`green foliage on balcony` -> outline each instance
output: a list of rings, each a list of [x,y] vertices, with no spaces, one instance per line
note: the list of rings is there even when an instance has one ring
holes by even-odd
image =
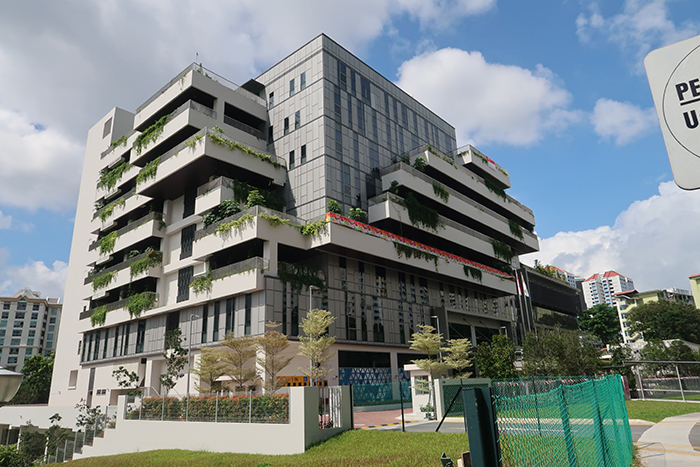
[[[272,215],[262,212],[258,214],[258,217],[262,218],[268,221],[272,227],[277,227],[281,225],[290,225],[291,221],[288,219],[283,219],[276,215]]]
[[[103,326],[106,321],[106,316],[108,311],[107,309],[107,305],[103,305],[95,309],[90,317],[92,327],[98,325]]]
[[[157,170],[160,163],[160,155],[152,161],[146,164],[139,172],[136,178],[136,185],[137,187],[148,180],[155,178],[157,174]]]
[[[116,140],[111,143],[110,146],[109,150],[111,151],[120,146],[126,146],[128,138],[127,135],[122,135]]]
[[[108,171],[103,171],[100,176],[100,179],[98,183],[98,188],[102,188],[111,189],[115,187],[117,183],[122,177],[125,171],[126,171],[132,166],[124,162],[122,162],[112,169]]]
[[[202,134],[198,134],[193,137],[185,141],[185,145],[190,149],[194,149],[198,143],[203,137],[203,135]]]
[[[368,213],[364,210],[360,208],[352,208],[349,213],[349,217],[353,220],[363,223],[367,224],[368,222]]]
[[[465,276],[470,277],[475,280],[482,282],[482,271],[474,267],[469,266],[467,265],[463,265],[463,268]]]
[[[248,194],[245,206],[246,209],[250,209],[251,207],[258,206],[264,206],[266,202],[265,198],[258,189],[251,189]]]
[[[144,147],[150,143],[156,141],[161,135],[165,126],[171,118],[171,114],[163,116],[152,125],[145,130],[135,139],[133,147],[137,155],[140,155]]]
[[[327,226],[328,221],[321,219],[314,222],[305,224],[299,227],[301,234],[305,236],[309,236],[314,237],[326,232],[328,227]]]
[[[214,133],[209,133],[208,135],[211,142],[218,145],[225,147],[232,151],[237,150],[244,152],[246,154],[251,155],[278,168],[283,166],[283,165],[273,160],[269,155],[258,152],[237,142],[229,140]]]
[[[415,160],[413,164],[413,168],[421,172],[424,172],[427,165],[427,162],[425,158],[418,156]]]
[[[92,287],[93,291],[96,291],[103,288],[107,287],[114,279],[116,275],[117,271],[112,271],[99,276],[93,279],[92,283]]]
[[[199,294],[205,292],[210,293],[212,289],[212,275],[210,270],[205,274],[199,275],[194,278],[193,279],[189,286],[190,286],[195,294]]]
[[[428,262],[433,261],[437,269],[438,263],[438,256],[409,246],[398,243],[393,243],[398,256],[400,259],[404,254],[408,258],[415,257],[419,259],[422,259]]]
[[[334,200],[329,200],[327,204],[327,212],[339,215],[343,214],[341,205],[336,201]]]
[[[252,223],[256,216],[252,214],[246,214],[237,219],[229,222],[218,226],[215,230],[215,234],[219,236],[224,237],[230,234],[232,230],[236,230]]]
[[[437,233],[438,229],[442,227],[442,224],[439,219],[439,214],[435,209],[429,208],[420,203],[415,197],[413,193],[409,193],[404,200],[404,204],[408,211],[410,221],[415,226],[420,227],[422,226]]]
[[[204,229],[205,228],[221,220],[234,215],[240,212],[240,202],[233,200],[224,200],[217,206],[208,212],[203,218]]]
[[[114,250],[115,243],[117,238],[117,232],[113,231],[99,240],[99,244],[100,254],[103,255],[110,253]]]
[[[514,254],[510,246],[503,242],[492,238],[492,245],[496,258],[499,258],[508,263],[512,261]]]
[[[443,200],[446,204],[449,200],[450,196],[450,194],[445,187],[437,182],[433,182],[433,190],[435,195]]]
[[[104,222],[113,214],[115,208],[125,205],[125,199],[121,198],[109,204],[100,212],[98,217]]]
[[[501,185],[487,178],[483,180],[488,190],[492,192],[505,201],[507,200],[507,196],[504,189]]]
[[[304,265],[287,263],[280,261],[278,264],[278,275],[281,281],[288,283],[293,290],[300,291],[302,287],[314,286],[320,289],[324,287],[324,282],[318,275],[319,271],[310,267]]]
[[[153,308],[156,302],[156,294],[152,292],[143,292],[130,295],[127,307],[128,312],[132,318],[139,317],[143,312]]]
[[[398,195],[399,186],[399,182],[395,180],[393,182],[392,180],[390,187],[388,191],[393,194]]]
[[[132,279],[142,273],[147,271],[151,268],[162,264],[163,254],[161,251],[150,248],[146,250],[146,257],[135,262],[130,265],[130,276]]]
[[[515,237],[521,240],[525,239],[524,238],[522,227],[515,220],[511,219],[509,219],[509,226],[511,234]]]
[[[454,160],[450,157],[446,156],[442,154],[433,147],[432,145],[428,145],[427,148],[430,153],[440,158],[451,165],[456,168],[456,166]]]

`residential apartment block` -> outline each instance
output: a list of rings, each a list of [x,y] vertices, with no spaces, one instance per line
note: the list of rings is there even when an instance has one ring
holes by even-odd
[[[49,404],[70,405],[85,397],[92,406],[114,404],[119,391],[111,372],[120,365],[139,374],[141,386],[160,392],[165,332],[179,327],[195,355],[207,346],[216,346],[227,334],[260,335],[268,321],[277,321],[296,349],[302,321],[310,308],[327,308],[335,319],[328,332],[336,338],[328,385],[404,380],[403,365],[416,357],[408,343],[420,324],[433,324],[448,338],[486,339],[504,327],[513,336],[519,327],[513,271],[519,267],[518,255],[538,250],[533,211],[506,194],[511,182],[508,172],[472,146],[458,148],[453,127],[325,35],[320,35],[256,78],[238,86],[200,65],[190,65],[132,113],[115,107],[89,131],[67,280],[64,321]],[[297,360],[283,371],[284,376],[297,376],[304,360]],[[183,379],[175,389],[181,395],[188,390]]]
[[[622,335],[625,343],[632,342],[640,342],[644,340],[643,336],[638,333],[633,333],[629,330],[628,315],[633,309],[642,304],[664,300],[675,302],[695,304],[693,296],[690,290],[675,288],[668,288],[641,292],[632,290],[621,292],[615,294],[616,302]]]
[[[585,280],[581,282],[585,304],[589,308],[602,303],[606,303],[614,308],[617,303],[615,294],[621,292],[629,291],[634,289],[634,284],[631,278],[622,275],[614,271],[605,271],[607,272],[594,274]]]
[[[13,371],[21,372],[25,360],[32,356],[40,354],[46,356],[55,351],[61,318],[62,306],[59,298],[42,298],[40,292],[24,288],[10,297],[0,297],[2,307],[0,318],[0,366]]]

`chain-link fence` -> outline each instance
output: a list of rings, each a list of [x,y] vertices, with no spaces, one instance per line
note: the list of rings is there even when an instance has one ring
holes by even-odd
[[[631,366],[634,377],[629,381],[634,384],[633,398],[643,399],[694,400],[700,400],[700,362],[645,361],[647,362],[636,362]]]
[[[355,428],[364,428],[405,423],[416,416],[413,413],[413,392],[409,382],[402,382],[367,384],[352,384],[352,396],[353,416]]]
[[[627,467],[632,462],[632,441],[625,403],[621,378],[618,374],[582,382],[580,378],[556,378],[529,380],[515,380],[492,382],[494,410],[496,414],[502,463],[504,467],[547,465],[577,466],[581,465]]]
[[[289,423],[289,396],[283,387],[277,394],[264,394],[252,391],[247,393],[230,395],[226,393],[201,394],[196,396],[168,397],[151,398],[139,395],[133,396],[127,396],[125,418],[135,420],[191,421],[250,423]]]

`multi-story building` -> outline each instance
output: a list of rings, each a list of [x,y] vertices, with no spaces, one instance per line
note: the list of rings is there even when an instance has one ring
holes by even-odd
[[[10,370],[20,372],[27,358],[39,354],[47,356],[55,350],[60,325],[62,306],[59,298],[42,298],[40,292],[24,288],[10,297],[0,297],[2,308],[0,319],[0,366]]]
[[[503,168],[471,146],[457,148],[454,128],[325,35],[320,35],[255,79],[238,86],[197,64],[187,67],[133,113],[115,107],[89,131],[66,288],[66,310],[49,404],[70,406],[82,397],[97,405],[114,404],[119,393],[111,372],[119,365],[139,373],[140,385],[160,391],[158,377],[164,369],[163,349],[165,332],[179,327],[195,355],[204,347],[217,345],[227,334],[256,335],[265,331],[265,322],[276,321],[294,344],[307,310],[325,307],[335,319],[328,332],[336,338],[328,384],[404,379],[402,367],[417,355],[409,350],[409,339],[419,324],[431,323],[449,338],[489,336],[505,326],[511,334],[518,325],[514,306],[516,287],[511,271],[519,266],[518,255],[538,250],[532,211],[506,194],[511,178]],[[285,376],[297,376],[301,360],[284,369]],[[182,380],[174,390],[183,395],[188,389]]]
[[[632,290],[616,293],[616,306],[620,323],[621,330],[625,343],[634,342],[639,342],[644,340],[642,335],[638,333],[632,333],[629,329],[628,316],[631,311],[638,306],[643,304],[665,300],[675,302],[695,304],[691,290],[675,288],[668,288],[641,292]]]
[[[616,293],[628,291],[634,289],[634,284],[631,278],[622,275],[614,271],[605,271],[607,272],[594,274],[585,280],[581,282],[585,304],[589,308],[599,304],[606,303],[615,308],[617,301],[615,295]]]

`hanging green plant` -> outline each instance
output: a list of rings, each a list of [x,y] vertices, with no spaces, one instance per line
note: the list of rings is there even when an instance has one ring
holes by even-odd
[[[231,230],[236,229],[236,230],[245,226],[252,223],[255,218],[254,214],[245,214],[238,219],[218,226],[215,230],[215,234],[222,237],[226,236],[230,234]]]
[[[499,258],[508,263],[512,261],[514,254],[510,246],[503,242],[492,238],[492,245],[494,252],[495,257]]]
[[[111,143],[110,146],[109,150],[111,151],[120,146],[126,146],[127,144],[128,137],[126,135],[122,135],[116,140]]]
[[[322,289],[324,286],[324,282],[318,275],[319,271],[304,265],[294,264],[280,261],[278,264],[278,275],[281,281],[288,283],[293,290],[299,291],[303,286],[307,287],[312,286]]]
[[[131,279],[147,271],[151,268],[162,264],[163,254],[161,251],[150,248],[146,252],[146,257],[135,262],[130,265],[130,275]]]
[[[185,145],[190,149],[194,149],[198,143],[203,137],[203,135],[202,134],[198,134],[193,137],[185,141]]]
[[[103,188],[110,189],[114,188],[123,175],[131,166],[125,162],[122,162],[112,169],[108,171],[103,171],[100,176],[100,179],[98,183],[98,188]]]
[[[97,277],[92,280],[92,286],[93,292],[106,287],[113,281],[116,275],[117,271],[111,271],[113,272],[106,273]]]
[[[232,151],[238,150],[255,157],[276,167],[283,167],[283,165],[273,160],[269,155],[258,152],[237,142],[229,140],[214,133],[208,133],[209,138],[212,143],[225,147]]]
[[[504,189],[501,185],[487,178],[483,180],[488,190],[492,192],[505,201],[507,200],[507,196]]]
[[[515,220],[511,219],[509,219],[509,226],[511,234],[515,237],[521,240],[524,238],[522,229],[520,225]]]
[[[212,289],[212,275],[210,270],[205,274],[199,275],[194,278],[190,284],[190,286],[195,294],[199,294],[205,292],[210,293]]]
[[[121,198],[107,205],[99,214],[99,217],[103,223],[111,216],[116,208],[125,205],[125,199]]]
[[[272,215],[262,212],[258,213],[258,217],[265,219],[269,222],[272,227],[277,227],[281,225],[290,225],[291,221],[288,219],[283,219],[276,215]]]
[[[367,224],[368,222],[368,213],[364,210],[360,208],[352,208],[349,213],[349,217],[353,220],[363,223]]]
[[[104,255],[110,253],[114,250],[115,243],[117,238],[117,232],[113,231],[99,240],[100,255]]]
[[[140,134],[135,140],[133,146],[137,155],[140,155],[144,147],[150,143],[156,141],[161,135],[165,126],[171,118],[170,114],[162,117]]]
[[[413,193],[409,193],[404,200],[404,206],[408,209],[409,218],[412,224],[418,227],[423,226],[428,229],[432,230],[437,233],[438,229],[443,227],[443,226],[439,219],[439,214],[436,210],[427,207],[420,203],[415,197]]]
[[[475,280],[482,282],[482,271],[474,267],[463,265],[463,268],[465,276],[470,277]]]
[[[139,172],[136,178],[136,185],[137,187],[148,180],[156,177],[157,171],[160,161],[160,155],[152,161],[145,165]]]
[[[265,199],[258,189],[252,189],[249,193],[246,201],[245,208],[248,209],[255,206],[263,206],[267,203]]]
[[[96,325],[102,326],[106,323],[106,316],[108,311],[107,309],[107,305],[103,305],[95,309],[90,317],[92,326],[98,326]]]
[[[435,195],[443,200],[446,204],[449,200],[450,196],[450,194],[445,187],[437,182],[433,182],[433,190]]]
[[[156,302],[156,294],[152,292],[143,292],[141,293],[137,293],[130,296],[129,297],[127,308],[132,318],[138,317],[145,311],[149,310],[153,308]]]
[[[327,232],[327,220],[321,219],[314,222],[305,224],[299,227],[301,234],[305,236],[310,236],[314,237]]]
[[[392,180],[390,187],[388,191],[393,194],[396,195],[398,195],[399,187],[399,182],[395,180],[393,182]]]
[[[415,159],[413,164],[413,168],[423,173],[427,165],[427,163],[426,159],[420,156]]]
[[[534,225],[526,222],[524,224],[524,228],[530,232],[534,232]]]
[[[438,263],[438,256],[409,246],[398,243],[393,243],[398,256],[400,259],[404,254],[408,258],[415,257],[419,259],[422,259],[428,262],[433,261],[437,269]]]
[[[204,228],[228,217],[238,214],[241,210],[239,205],[240,203],[234,200],[224,200],[217,206],[207,213],[203,218]]]

